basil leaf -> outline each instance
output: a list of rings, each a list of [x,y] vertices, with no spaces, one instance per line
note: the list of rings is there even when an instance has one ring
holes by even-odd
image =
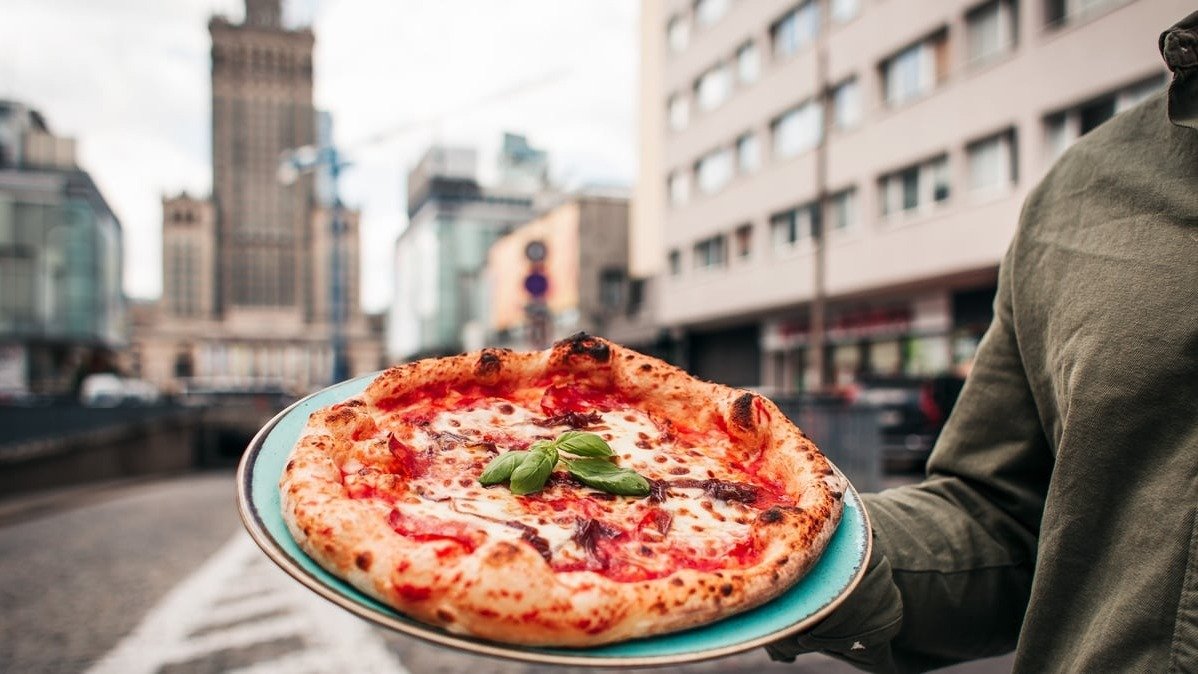
[[[598,458],[580,458],[566,461],[567,471],[585,485],[612,494],[628,496],[647,496],[650,492],[650,485],[647,479],[630,469],[617,466],[604,459]]]
[[[558,460],[557,451],[550,446],[534,446],[527,456],[512,472],[509,486],[512,493],[518,495],[530,494],[541,490],[544,486]]]
[[[529,445],[529,450],[541,450],[553,447],[553,442],[546,440],[539,440]]]
[[[585,457],[604,457],[613,456],[614,452],[603,438],[593,433],[578,431],[566,431],[553,443],[558,450],[578,456]]]
[[[478,480],[482,485],[487,486],[500,483],[509,479],[515,469],[525,458],[530,453],[525,451],[510,451],[493,458],[485,467]]]

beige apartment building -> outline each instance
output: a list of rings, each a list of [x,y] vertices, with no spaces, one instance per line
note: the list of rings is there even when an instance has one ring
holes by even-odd
[[[968,360],[989,320],[997,266],[1015,229],[1022,200],[1062,152],[1079,136],[1163,87],[1167,74],[1156,48],[1156,35],[1193,9],[1183,0],[666,0],[642,3],[641,162],[632,218],[632,273],[658,277],[657,318],[677,337],[685,365],[703,377],[783,392],[812,387],[821,365],[839,383],[864,374],[931,376]],[[823,226],[826,345],[822,358],[810,354],[817,253],[814,234]]]
[[[659,334],[643,304],[643,284],[628,279],[628,242],[629,200],[625,189],[586,188],[560,198],[559,202],[490,245],[484,270],[486,344],[522,349],[544,348],[546,342],[562,339],[578,331],[603,336],[650,353],[658,349]],[[526,285],[531,274],[543,275],[548,285],[543,297],[534,297]],[[544,311],[545,335],[535,335],[536,311]],[[529,260],[529,245],[539,245],[544,259]]]

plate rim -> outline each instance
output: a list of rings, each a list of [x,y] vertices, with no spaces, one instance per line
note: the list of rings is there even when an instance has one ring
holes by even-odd
[[[272,417],[254,436],[241,456],[236,474],[236,496],[239,516],[250,537],[269,559],[290,577],[328,601],[378,626],[440,646],[487,656],[526,663],[620,669],[688,664],[726,657],[761,647],[805,630],[827,617],[849,597],[865,575],[873,546],[871,521],[859,493],[847,479],[846,501],[851,494],[858,504],[865,533],[865,543],[856,572],[835,598],[810,615],[792,625],[749,640],[715,648],[671,654],[644,656],[586,656],[555,652],[551,653],[454,634],[420,623],[406,623],[346,597],[312,575],[285,552],[266,528],[253,499],[253,468],[268,436],[281,421],[305,403],[337,386],[378,375],[379,371],[330,385],[297,400]],[[829,460],[834,470],[843,477],[843,473]]]

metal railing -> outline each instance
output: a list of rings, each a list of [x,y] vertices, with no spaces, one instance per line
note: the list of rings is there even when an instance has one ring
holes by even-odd
[[[882,467],[882,441],[877,410],[867,406],[847,406],[844,402],[797,397],[771,397],[784,414],[801,429],[844,474],[860,492],[873,492],[881,489]]]

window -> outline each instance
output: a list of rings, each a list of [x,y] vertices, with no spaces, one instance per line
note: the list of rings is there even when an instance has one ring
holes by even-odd
[[[742,174],[751,173],[759,168],[761,161],[761,155],[760,144],[757,136],[751,132],[738,137],[736,144],[737,166],[738,172]]]
[[[815,40],[818,34],[820,25],[819,3],[814,0],[807,0],[782,16],[771,28],[771,37],[773,44],[774,58],[779,59],[789,57]]]
[[[846,22],[856,17],[860,8],[860,0],[831,0],[830,7],[830,12],[831,18],[834,22],[841,23]]]
[[[689,201],[690,191],[690,177],[688,173],[684,172],[673,172],[668,179],[668,190],[671,204],[677,206],[685,204]]]
[[[719,190],[729,182],[733,174],[733,158],[730,149],[724,148],[705,155],[696,164],[695,169],[696,179],[699,189],[706,194],[710,194]]]
[[[1092,130],[1116,114],[1132,107],[1150,96],[1165,86],[1166,78],[1162,75],[1158,75],[1114,91],[1071,108],[1049,115],[1045,119],[1046,158],[1051,161],[1059,157],[1076,139]]]
[[[1010,51],[1016,43],[1016,20],[1013,0],[993,0],[971,11],[966,15],[967,57],[970,64],[980,64]]]
[[[600,300],[602,307],[608,310],[617,310],[623,303],[623,294],[625,278],[624,270],[616,268],[607,268],[600,271],[599,288]]]
[[[833,122],[836,128],[843,130],[855,127],[862,121],[863,116],[862,103],[859,85],[856,78],[852,78],[835,87],[832,93],[833,105]]]
[[[919,97],[932,90],[947,73],[947,62],[948,54],[946,33],[942,32],[937,35],[915,44],[905,49],[883,62],[881,67],[885,100],[887,104],[892,106],[901,104]]]
[[[1076,125],[1073,124],[1074,120],[1068,113],[1063,112],[1048,116],[1045,121],[1045,148],[1048,161],[1052,161],[1061,156],[1078,136]]]
[[[1048,0],[1045,4],[1045,24],[1051,27],[1058,27],[1081,20],[1092,14],[1105,8],[1128,1],[1126,0]]]
[[[31,246],[15,244],[0,246],[0,316],[15,323],[32,323],[36,318],[37,310],[36,293],[37,280],[34,250]]]
[[[680,250],[675,249],[668,252],[668,266],[670,275],[675,276],[679,275],[681,272],[681,259]]]
[[[701,75],[694,84],[695,96],[699,107],[704,110],[709,110],[718,106],[728,98],[731,90],[731,75],[730,70],[726,64],[720,63],[710,69]]]
[[[947,157],[943,156],[931,162],[927,168],[931,176],[932,190],[932,197],[935,202],[947,201],[951,193],[951,178],[949,172],[949,166]]]
[[[773,152],[776,157],[791,157],[816,146],[822,137],[823,115],[821,105],[814,101],[808,101],[785,113],[772,123],[773,142]]]
[[[755,44],[752,42],[748,42],[739,47],[736,53],[737,73],[739,81],[743,84],[748,84],[757,80],[760,73],[760,56]]]
[[[1165,77],[1158,75],[1120,90],[1116,95],[1116,114],[1132,108],[1150,97],[1165,86]]]
[[[700,25],[707,26],[713,24],[724,16],[729,8],[730,0],[696,0],[694,4],[694,9],[696,20]]]
[[[815,220],[819,210],[815,204],[809,204],[775,214],[770,218],[771,238],[772,246],[775,252],[785,252],[793,248],[800,241],[813,237]]]
[[[629,278],[628,291],[628,300],[625,306],[625,312],[626,316],[633,317],[640,313],[644,305],[645,283],[645,279]]]
[[[742,260],[747,259],[751,256],[752,248],[752,238],[753,228],[751,224],[745,224],[736,228],[734,235],[735,255],[737,259]]]
[[[949,166],[947,156],[942,155],[928,161],[901,169],[885,175],[879,180],[879,190],[881,197],[881,214],[887,216],[902,212],[911,212],[931,204],[947,200],[951,193]]]
[[[685,16],[678,15],[671,18],[667,26],[667,41],[672,52],[677,53],[685,50],[689,42],[689,24]]]
[[[1001,133],[967,145],[969,184],[970,191],[990,191],[1003,189],[1015,182],[1016,176],[1014,129],[1009,129]]]
[[[667,105],[668,111],[668,122],[671,129],[676,130],[682,130],[689,124],[689,99],[685,96],[681,94],[675,94],[670,97]]]
[[[855,228],[857,220],[857,196],[855,187],[837,192],[831,196],[829,202],[829,225],[833,231],[840,232],[850,231]]]
[[[723,267],[727,263],[725,236],[720,235],[697,242],[694,247],[694,267],[699,268],[710,268]]]

